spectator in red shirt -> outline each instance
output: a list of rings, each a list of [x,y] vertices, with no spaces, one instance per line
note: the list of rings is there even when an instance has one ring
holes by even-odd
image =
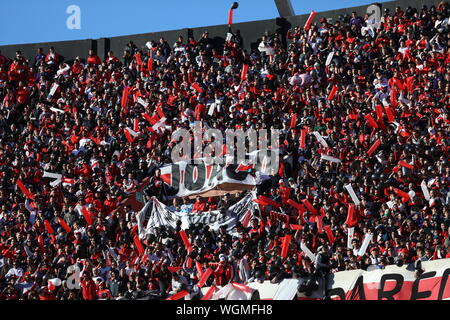
[[[100,65],[102,64],[101,60],[92,49],[90,50],[89,51],[88,57],[87,59],[87,63],[90,65]]]

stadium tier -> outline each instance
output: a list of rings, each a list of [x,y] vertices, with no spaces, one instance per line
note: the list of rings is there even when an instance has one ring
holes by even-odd
[[[449,299],[450,223],[449,109],[450,105],[450,7],[447,1],[400,1],[264,21],[106,39],[0,47],[0,300],[210,300],[399,299]]]

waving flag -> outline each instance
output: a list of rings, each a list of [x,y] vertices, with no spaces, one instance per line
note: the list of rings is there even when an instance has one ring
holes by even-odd
[[[31,199],[29,200],[34,200],[35,196],[35,195],[30,192],[24,185],[20,179],[18,179],[16,183],[20,190],[22,191],[26,198]]]
[[[312,10],[304,26],[304,30],[309,30],[311,26],[313,20],[316,14],[317,13],[313,10]]]
[[[230,27],[233,23],[233,16],[234,10],[238,8],[239,5],[238,2],[234,2],[228,12],[228,24]]]

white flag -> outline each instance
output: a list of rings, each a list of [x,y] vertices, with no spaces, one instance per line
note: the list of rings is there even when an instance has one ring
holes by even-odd
[[[45,177],[57,179],[62,179],[62,175],[60,174],[52,173],[44,171],[44,173],[42,177]]]
[[[131,135],[135,138],[138,136],[138,133],[128,127],[126,127],[126,128],[130,134]]]
[[[431,197],[430,198],[430,194],[425,181],[422,181],[421,186],[422,191],[426,200],[429,201]]]
[[[51,88],[48,98],[51,98],[55,93],[59,86],[59,84],[55,83],[54,83]]]
[[[62,179],[62,175],[60,174],[52,173],[44,171],[43,177],[45,177],[57,179],[52,182],[49,184],[53,187],[54,187],[61,183]]]
[[[358,253],[359,256],[363,256],[365,253],[373,236],[373,234],[366,234],[364,240]]]
[[[328,144],[327,143],[324,139],[320,134],[319,132],[315,131],[313,133],[318,141],[322,144],[323,147],[328,148]]]
[[[335,52],[333,51],[329,53],[326,60],[325,65],[326,66],[328,66],[331,62]]]
[[[146,108],[146,107],[150,104],[146,102],[141,98],[139,97],[137,100],[138,103],[142,105],[142,106]]]
[[[337,158],[326,155],[321,155],[321,159],[326,160],[331,162],[340,163],[341,163],[341,160]]]
[[[50,110],[54,112],[65,113],[65,111],[54,107],[51,107]]]
[[[160,119],[157,123],[152,126],[152,129],[155,131],[159,131],[157,130],[161,129],[165,128],[165,124],[166,118],[164,117]]]
[[[314,262],[316,257],[315,256],[306,245],[302,242],[301,242],[300,246],[302,251],[305,252],[305,253],[311,260],[312,261]]]
[[[350,185],[352,184],[348,184],[344,186],[347,190],[352,199],[355,204],[355,205],[359,205],[360,203],[359,199],[357,197],[355,192],[354,191],[352,186]]]
[[[347,246],[348,249],[352,249],[352,241],[354,237],[354,227],[350,227],[352,228],[347,228],[348,233]]]
[[[213,116],[214,111],[216,107],[216,103],[211,103],[210,107],[208,111],[208,115],[211,116]]]

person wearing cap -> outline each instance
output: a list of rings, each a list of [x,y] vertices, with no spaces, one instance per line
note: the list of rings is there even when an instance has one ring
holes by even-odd
[[[370,258],[371,264],[377,266],[379,265],[381,260],[381,256],[379,254],[379,250],[378,246],[375,246],[370,249]]]
[[[103,281],[101,281],[98,286],[97,293],[97,298],[100,300],[108,300],[112,299],[112,296],[110,291],[106,286],[105,282]]]

